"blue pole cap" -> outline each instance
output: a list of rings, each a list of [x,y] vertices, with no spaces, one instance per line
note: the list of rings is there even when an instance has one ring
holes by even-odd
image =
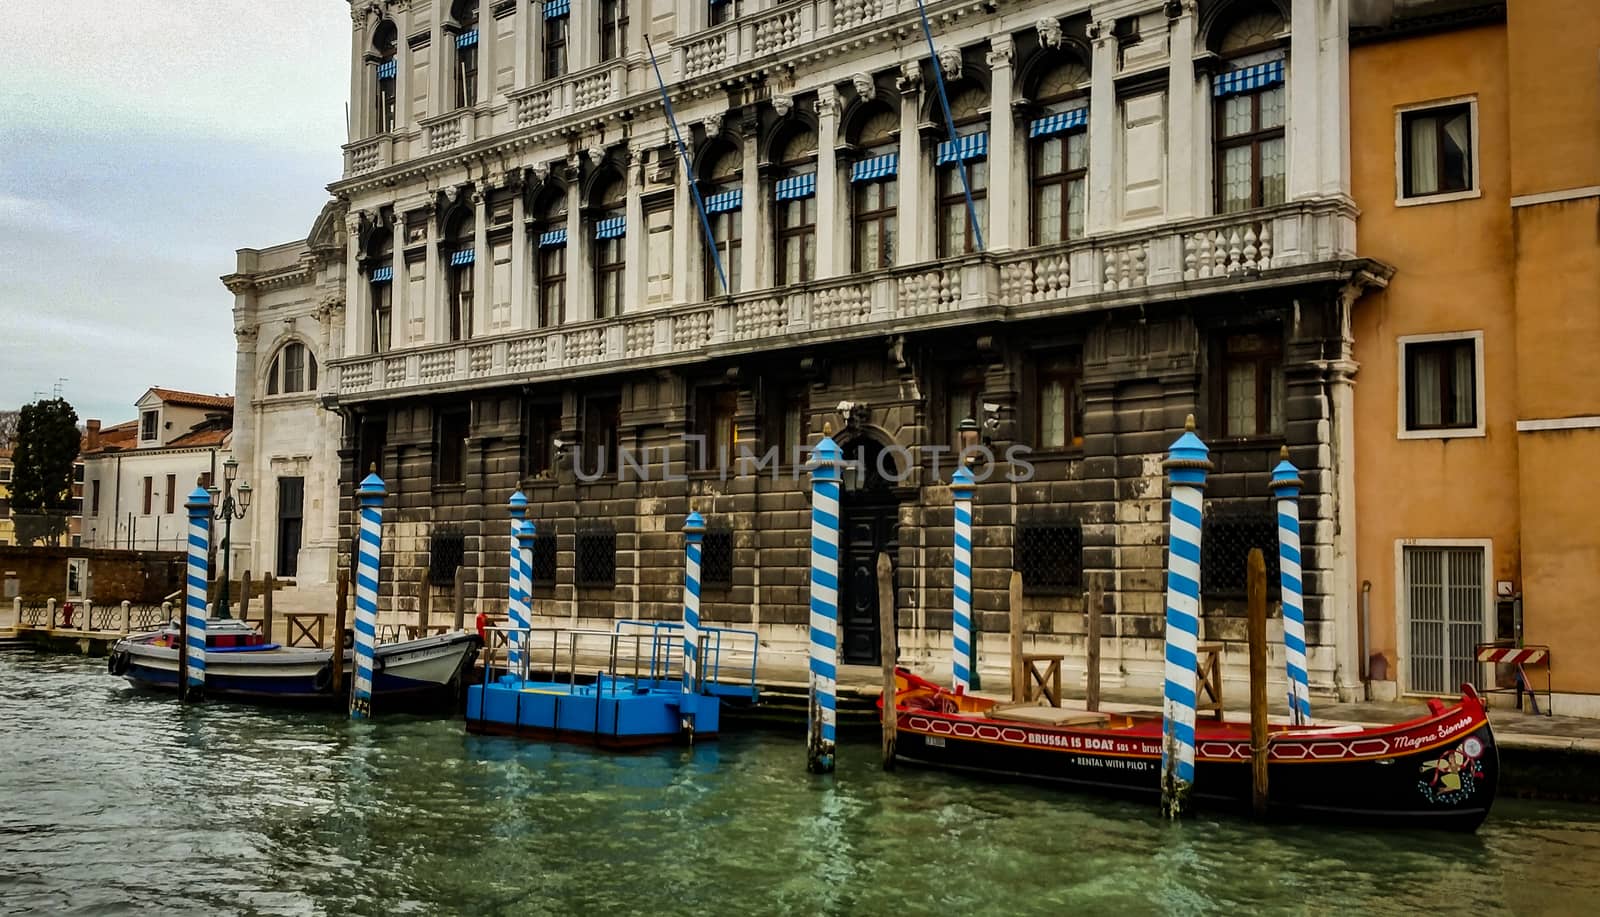
[[[812,450],[808,466],[813,479],[834,480],[839,478],[839,468],[843,459],[842,451],[831,437],[827,432]]]
[[[192,515],[197,515],[202,513],[209,514],[213,506],[211,495],[208,491],[198,485],[189,495],[185,505]]]
[[[1195,433],[1195,420],[1193,414],[1186,416],[1185,431],[1171,446],[1167,458],[1163,464],[1174,484],[1203,485],[1207,474],[1213,467],[1209,459],[1209,451],[1205,444]]]
[[[534,539],[536,534],[536,524],[530,520],[517,520],[513,522],[515,536],[524,548],[531,547],[531,543]]]
[[[527,510],[529,501],[524,493],[519,489],[513,493],[509,499],[508,504],[511,516],[515,519],[519,519],[523,518]]]
[[[970,500],[975,492],[975,477],[969,468],[963,465],[957,469],[953,475],[950,487],[955,498],[959,500]]]
[[[384,481],[374,472],[361,481],[357,494],[363,503],[381,502],[383,498],[388,495]]]
[[[1299,476],[1299,469],[1288,460],[1288,446],[1283,446],[1280,450],[1280,461],[1272,470],[1271,487],[1275,496],[1281,499],[1290,499],[1298,496],[1304,483]]]
[[[683,531],[686,535],[695,536],[702,535],[706,530],[706,526],[704,518],[696,511],[689,514],[686,519],[683,527]]]

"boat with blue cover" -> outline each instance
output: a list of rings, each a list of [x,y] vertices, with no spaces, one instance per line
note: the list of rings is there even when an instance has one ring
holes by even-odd
[[[717,735],[724,704],[752,705],[759,699],[754,677],[759,641],[754,631],[702,626],[697,629],[698,663],[687,680],[684,676],[684,629],[681,623],[624,620],[611,629],[487,627],[487,646],[483,681],[467,689],[466,721],[469,732],[569,741],[615,748],[649,746]]]
[[[207,623],[205,695],[215,698],[290,703],[343,703],[343,698],[334,696],[332,684],[333,650],[307,647],[286,647],[269,641],[255,626],[237,619],[211,619]],[[482,641],[477,635],[466,631],[453,631],[382,644],[376,648],[373,693],[380,710],[457,703]],[[180,628],[175,621],[158,631],[126,637],[115,644],[108,659],[109,672],[142,687],[175,690],[179,679]],[[341,653],[346,686],[352,683],[353,653],[348,648]]]

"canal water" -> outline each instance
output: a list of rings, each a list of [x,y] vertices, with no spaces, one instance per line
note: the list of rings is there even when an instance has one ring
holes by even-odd
[[[806,775],[800,735],[737,735],[693,747],[626,755],[466,735],[460,722],[394,718],[356,724],[332,714],[275,711],[220,705],[181,709],[169,698],[136,693],[93,660],[0,653],[0,914],[531,914],[773,915],[1340,913],[1590,913],[1600,888],[1600,809],[1503,801],[1476,836],[1257,826],[1245,820],[1202,818],[1166,825],[1150,805],[1105,801],[1045,789],[981,783],[923,770],[879,771],[876,743],[844,744],[836,777]]]

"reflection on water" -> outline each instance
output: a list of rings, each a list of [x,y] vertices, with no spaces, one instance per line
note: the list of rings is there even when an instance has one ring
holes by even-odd
[[[1198,818],[1172,827],[1157,819],[1155,807],[1009,785],[993,786],[929,771],[879,772],[875,744],[844,745],[837,776],[819,779],[805,773],[802,733],[731,736],[723,741],[629,755],[466,735],[460,723],[397,718],[355,724],[335,715],[216,706],[181,709],[169,698],[135,693],[88,660],[0,654],[0,913],[485,914],[996,914],[1268,912],[1587,912],[1600,887],[1600,809],[1502,802],[1477,836],[1258,826],[1243,820]]]

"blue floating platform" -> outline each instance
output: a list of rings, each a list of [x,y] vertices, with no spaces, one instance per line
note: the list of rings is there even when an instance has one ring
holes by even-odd
[[[613,747],[632,747],[675,742],[688,736],[682,727],[682,707],[685,696],[680,683],[643,679],[607,677],[593,684],[572,685],[547,681],[524,681],[513,675],[504,675],[490,683],[468,686],[466,716],[469,731],[581,742]],[[721,701],[716,696],[693,694],[694,736],[714,735],[719,727]]]

